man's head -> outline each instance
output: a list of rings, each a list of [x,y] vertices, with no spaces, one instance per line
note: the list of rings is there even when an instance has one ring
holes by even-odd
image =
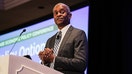
[[[67,4],[61,3],[59,3],[55,5],[53,9],[53,14],[54,20],[58,27],[59,29],[60,27],[60,29],[69,24],[70,24],[70,21],[72,14],[71,14],[69,6],[65,5]]]

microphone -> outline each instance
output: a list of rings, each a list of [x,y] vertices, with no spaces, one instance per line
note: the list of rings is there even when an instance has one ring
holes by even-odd
[[[24,31],[25,33],[26,29],[23,29],[23,30],[20,34],[16,41],[15,42],[13,46],[9,52],[9,54],[10,54],[18,40],[23,33]]]
[[[19,36],[21,36],[24,31],[25,33],[26,29],[23,29],[23,30],[20,34]]]
[[[57,33],[56,38],[57,39],[61,38],[61,31]]]
[[[59,35],[58,36],[57,34],[56,39],[59,39]]]

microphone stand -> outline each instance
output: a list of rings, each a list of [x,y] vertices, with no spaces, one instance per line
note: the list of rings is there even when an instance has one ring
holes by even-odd
[[[10,51],[9,52],[9,56],[11,52],[16,44],[18,40],[22,34],[22,33],[26,31],[26,29],[24,29],[20,34],[19,36],[13,45]]]

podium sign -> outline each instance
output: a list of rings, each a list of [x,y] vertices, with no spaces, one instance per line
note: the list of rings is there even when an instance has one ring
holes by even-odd
[[[0,59],[0,74],[64,74],[60,72],[46,66],[42,65],[27,58],[19,56],[12,55],[9,55],[5,56],[1,56]]]

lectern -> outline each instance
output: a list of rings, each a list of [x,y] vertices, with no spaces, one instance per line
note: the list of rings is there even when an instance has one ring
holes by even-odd
[[[42,65],[27,58],[19,56],[11,55],[7,55],[5,56],[1,56],[0,59],[0,74],[64,74],[60,72],[46,66]]]

